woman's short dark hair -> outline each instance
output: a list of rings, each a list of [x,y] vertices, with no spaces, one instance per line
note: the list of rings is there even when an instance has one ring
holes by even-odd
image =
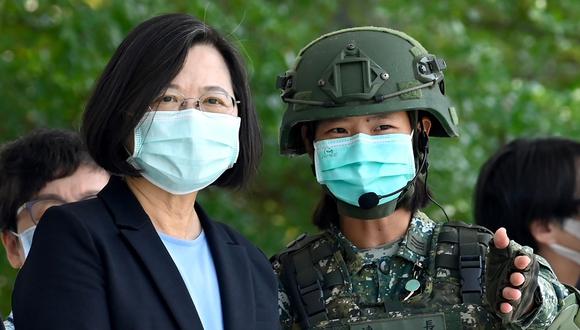
[[[251,98],[247,76],[242,58],[232,44],[219,34],[216,30],[187,14],[168,14],[149,19],[136,27],[119,46],[103,72],[86,107],[83,118],[81,132],[86,142],[89,152],[98,164],[111,173],[123,176],[140,176],[139,171],[126,161],[130,154],[127,145],[133,135],[134,129],[142,118],[155,98],[163,92],[181,69],[191,47],[198,44],[206,44],[215,47],[224,58],[230,73],[235,98],[240,101],[238,112],[241,119],[239,156],[235,165],[223,174],[214,184],[222,186],[241,187],[257,169],[262,147],[256,112]]]
[[[33,197],[50,182],[62,178],[72,175],[82,165],[98,167],[90,157],[83,144],[79,135],[75,132],[57,129],[38,129],[13,141],[4,144],[0,150],[0,230],[16,230],[16,213],[18,208]]]
[[[530,232],[530,224],[536,220],[545,223],[556,221],[561,223],[563,219],[578,213],[578,200],[580,193],[580,143],[569,139],[552,137],[532,139],[517,139],[504,146],[482,166],[477,182],[474,203],[474,215],[476,223],[494,231],[500,227],[505,227],[511,239],[536,249],[537,244]]]

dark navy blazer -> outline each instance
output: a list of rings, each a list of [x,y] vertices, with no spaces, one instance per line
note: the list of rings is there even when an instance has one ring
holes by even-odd
[[[201,322],[185,285],[176,267],[147,215],[124,181],[118,177],[112,177],[106,187],[93,199],[51,208],[46,212],[35,233],[34,242],[26,262],[18,275],[13,295],[13,308],[16,330],[36,329],[139,329],[202,329]],[[277,282],[269,262],[262,252],[228,226],[210,220],[197,204],[196,210],[207,238],[217,272],[225,329],[279,329],[277,305]]]

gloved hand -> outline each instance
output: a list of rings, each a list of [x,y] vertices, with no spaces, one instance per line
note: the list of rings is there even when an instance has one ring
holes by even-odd
[[[539,264],[533,253],[532,249],[528,247],[523,247],[515,242],[509,240],[505,228],[499,228],[495,234],[493,240],[489,245],[489,252],[486,258],[486,297],[489,304],[494,311],[502,320],[503,324],[507,324],[512,323],[518,320],[524,315],[533,309],[534,305],[534,295],[538,287],[538,282]]]

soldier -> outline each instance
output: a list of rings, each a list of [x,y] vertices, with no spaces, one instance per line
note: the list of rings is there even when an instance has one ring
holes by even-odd
[[[457,114],[447,98],[442,71],[447,67],[443,59],[428,53],[416,40],[401,32],[384,28],[362,27],[342,30],[327,34],[313,41],[300,52],[294,68],[278,78],[278,87],[283,88],[282,99],[288,106],[281,126],[281,153],[289,155],[309,154],[316,178],[323,188],[323,197],[314,215],[314,223],[322,230],[321,234],[300,237],[271,259],[280,280],[279,305],[281,324],[286,330],[296,326],[305,329],[404,329],[517,328],[544,329],[553,323],[571,325],[578,309],[577,298],[558,282],[548,264],[529,249],[510,241],[504,229],[499,229],[494,235],[486,228],[455,222],[437,223],[419,211],[431,199],[427,187],[429,136],[457,137]]]

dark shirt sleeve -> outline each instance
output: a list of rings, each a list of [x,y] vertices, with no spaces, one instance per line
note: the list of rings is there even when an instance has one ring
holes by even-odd
[[[109,329],[110,325],[106,301],[105,284],[102,264],[94,239],[83,223],[72,214],[60,207],[53,207],[47,211],[36,229],[32,246],[24,266],[18,274],[13,295],[13,307],[15,328],[20,330],[33,329]]]

